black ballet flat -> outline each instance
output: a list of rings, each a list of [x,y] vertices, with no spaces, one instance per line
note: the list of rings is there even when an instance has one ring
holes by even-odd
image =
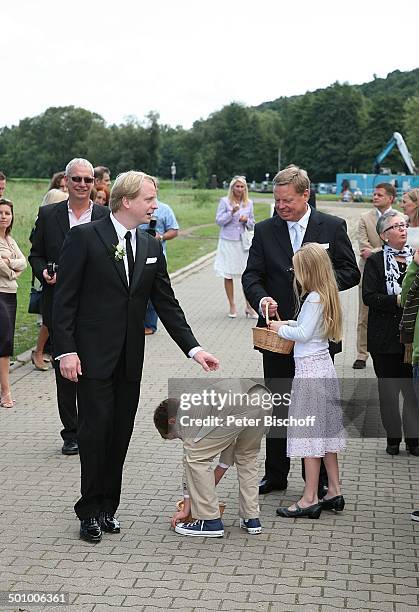
[[[336,496],[329,499],[323,499],[320,503],[323,510],[331,510],[337,512],[342,512],[345,506],[345,501],[343,495],[338,495],[340,496]]]
[[[304,508],[301,507],[297,504],[295,504],[297,510],[290,510],[286,507],[281,507],[276,510],[276,514],[281,517],[286,518],[302,518],[319,519],[322,509],[322,504],[318,503],[311,506]]]

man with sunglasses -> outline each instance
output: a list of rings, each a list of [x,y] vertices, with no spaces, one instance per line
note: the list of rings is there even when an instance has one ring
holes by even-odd
[[[68,198],[64,200],[67,194],[63,193],[63,201],[58,203],[40,207],[32,236],[32,245],[29,257],[29,261],[36,276],[42,284],[42,306],[43,320],[47,327],[53,342],[52,329],[52,311],[60,252],[65,238],[72,227],[100,219],[109,215],[109,209],[92,203],[90,196],[94,181],[94,173],[92,164],[87,159],[75,158],[68,163],[65,172],[65,182],[68,189]],[[77,427],[76,384],[62,377],[58,362],[54,363],[56,382],[58,410],[63,427],[61,434],[63,441],[62,454],[67,455],[78,455]]]

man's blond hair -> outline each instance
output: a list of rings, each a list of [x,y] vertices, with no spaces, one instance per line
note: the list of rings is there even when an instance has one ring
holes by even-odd
[[[143,172],[131,170],[120,174],[116,178],[110,193],[109,209],[114,213],[121,209],[122,204],[122,200],[125,196],[129,200],[133,200],[139,195],[144,181],[151,181],[157,190],[157,179],[154,177]]]
[[[303,194],[305,190],[310,190],[310,181],[307,172],[297,166],[292,164],[277,173],[273,180],[273,189],[277,186],[284,185],[292,184],[294,187],[296,192],[301,195]]]

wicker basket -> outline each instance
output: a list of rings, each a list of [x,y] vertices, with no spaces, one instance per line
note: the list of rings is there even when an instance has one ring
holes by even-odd
[[[224,502],[219,502],[220,517],[222,518],[226,505]],[[179,500],[176,504],[177,511],[181,511],[183,510],[184,502],[183,500]],[[191,522],[194,520],[196,520],[191,517],[190,513],[186,519],[184,519],[184,522]]]
[[[268,305],[266,303],[266,312],[265,316],[267,328],[256,327],[252,329],[253,335],[253,345],[257,348],[280,354],[290,354],[294,346],[294,341],[283,339],[275,331],[268,329],[269,322]],[[280,320],[278,315],[276,315],[278,321]]]

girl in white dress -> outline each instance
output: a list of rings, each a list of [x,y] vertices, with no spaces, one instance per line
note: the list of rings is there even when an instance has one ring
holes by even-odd
[[[304,302],[296,321],[272,321],[269,326],[283,338],[294,341],[295,377],[293,383],[289,414],[290,424],[287,431],[287,457],[304,457],[306,481],[303,495],[299,501],[286,508],[277,508],[277,515],[288,518],[305,517],[318,519],[323,509],[341,511],[344,507],[344,500],[340,489],[337,453],[345,449],[346,442],[343,425],[339,385],[336,372],[328,350],[328,340],[340,341],[342,334],[342,313],[336,280],[330,259],[325,249],[317,243],[307,243],[294,254],[293,263],[295,277],[294,284],[298,300],[304,295]],[[329,480],[328,492],[320,504],[317,495],[321,457],[323,457]]]

